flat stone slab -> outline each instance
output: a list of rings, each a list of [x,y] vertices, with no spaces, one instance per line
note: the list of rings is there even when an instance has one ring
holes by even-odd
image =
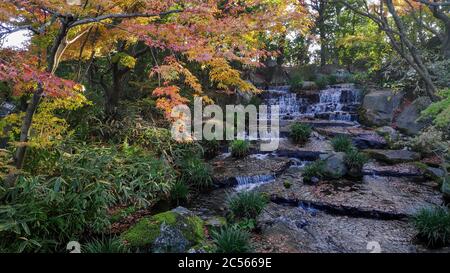
[[[339,135],[344,135],[352,138],[353,142],[357,147],[361,149],[374,148],[382,148],[387,146],[387,142],[384,138],[374,131],[370,130],[363,129],[358,127],[328,127],[326,128],[316,128],[316,131],[322,134],[327,136],[332,137]]]
[[[369,162],[364,165],[362,171],[364,175],[390,176],[393,177],[421,177],[425,174],[425,170],[421,169],[417,164],[411,163],[402,163],[393,165],[389,165],[385,166],[380,164],[376,162]]]
[[[275,176],[287,169],[292,163],[288,158],[266,157],[262,159],[256,157],[248,156],[242,159],[236,159],[232,157],[223,158],[216,158],[210,162],[213,168],[213,177],[214,181],[217,186],[234,186],[238,184],[237,177],[253,177],[271,175]]]
[[[392,150],[372,149],[368,149],[363,152],[366,152],[371,157],[378,160],[388,163],[392,164],[399,163],[416,161],[420,159],[420,154],[411,151],[405,150]]]
[[[428,252],[423,246],[414,244],[415,231],[409,222],[394,220],[379,220],[330,215],[326,213],[305,207],[292,207],[273,204],[269,204],[257,220],[257,225],[261,230],[261,234],[253,238],[253,243],[257,252],[280,252],[303,253],[369,253],[368,242],[377,242],[380,247],[380,252],[387,253],[397,253]]]
[[[418,183],[414,182],[411,178],[403,177],[364,176],[361,182],[355,181],[340,180],[334,181],[321,181],[314,185],[309,185],[302,182],[301,170],[289,170],[277,178],[276,181],[261,186],[258,190],[267,193],[273,202],[295,205],[305,204],[326,211],[333,214],[360,217],[380,219],[401,219],[411,216],[421,208],[436,205],[442,204],[442,196],[436,182]],[[287,189],[284,182],[288,182],[292,185]]]

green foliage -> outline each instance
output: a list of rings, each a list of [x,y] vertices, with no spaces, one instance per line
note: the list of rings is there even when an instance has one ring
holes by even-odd
[[[177,166],[179,167],[180,175],[180,180],[185,183],[193,186],[199,189],[205,189],[210,187],[213,183],[212,174],[212,170],[210,166],[201,158],[196,154],[188,154],[177,160]]]
[[[328,77],[324,75],[319,75],[315,81],[315,82],[319,89],[323,89],[327,87],[330,83]]]
[[[54,155],[53,168],[49,170],[35,169],[34,175],[26,174],[20,175],[14,187],[0,190],[0,200],[3,204],[0,212],[1,218],[0,241],[7,244],[11,251],[57,251],[67,242],[78,237],[85,231],[103,232],[109,225],[109,218],[107,214],[107,208],[114,205],[127,204],[134,204],[140,208],[154,204],[161,197],[167,195],[175,179],[175,175],[172,169],[164,162],[156,159],[152,156],[129,148],[125,151],[120,151],[112,148],[72,145],[72,151],[56,150]]]
[[[250,151],[250,144],[248,141],[242,140],[235,140],[231,142],[231,152],[233,157],[238,158],[242,158],[248,155]]]
[[[301,123],[296,123],[291,126],[290,131],[290,136],[295,143],[299,144],[303,144],[307,142],[312,132],[312,128],[309,125]]]
[[[266,205],[268,201],[266,197],[261,194],[257,192],[251,191],[244,191],[228,197],[227,205],[234,218],[245,218],[254,219],[259,215]]]
[[[303,170],[303,175],[304,181],[309,181],[314,177],[321,178],[325,177],[325,162],[322,160],[317,160],[312,163],[306,166]]]
[[[363,167],[364,164],[368,162],[368,158],[365,154],[360,152],[356,149],[351,149],[346,152],[346,154],[344,159],[347,167],[352,170],[356,170],[356,171],[360,172]]]
[[[342,135],[338,135],[334,137],[331,142],[333,147],[336,152],[347,152],[353,149],[353,144],[351,138],[347,137],[349,136]]]
[[[181,181],[176,181],[178,182],[175,182],[170,191],[170,199],[178,205],[182,202],[187,201],[189,196],[189,188],[185,183]]]
[[[82,253],[129,253],[129,249],[124,245],[122,241],[117,238],[111,237],[104,237],[101,239],[96,239],[87,243],[82,245]]]
[[[433,118],[433,123],[436,127],[448,130],[450,126],[450,88],[446,89],[442,90],[437,94],[440,96],[441,100],[437,102],[433,103],[426,109],[420,114],[422,118]]]
[[[256,227],[256,219],[250,218],[242,218],[244,219],[240,219],[236,224],[239,228],[244,230],[251,231],[255,229]]]
[[[290,84],[291,88],[296,89],[301,89],[303,85],[303,79],[301,73],[298,72],[300,71],[297,71],[291,75],[290,80]]]
[[[137,211],[137,208],[134,206],[130,206],[128,207],[121,208],[113,212],[110,217],[110,222],[113,223],[117,222],[131,215]]]
[[[290,182],[286,181],[283,183],[283,185],[286,189],[290,189],[292,185]]]
[[[213,231],[212,234],[213,241],[216,246],[216,253],[246,253],[251,251],[249,240],[251,235],[246,231],[241,229],[237,226],[226,226],[217,231]]]
[[[433,208],[426,208],[419,211],[412,219],[414,225],[418,232],[418,236],[425,241],[428,246],[433,247],[446,245],[450,243],[450,213],[447,207],[435,207]]]
[[[203,140],[201,143],[203,150],[204,157],[207,159],[211,159],[215,157],[219,154],[220,150],[220,143],[218,140],[214,139],[210,140]]]

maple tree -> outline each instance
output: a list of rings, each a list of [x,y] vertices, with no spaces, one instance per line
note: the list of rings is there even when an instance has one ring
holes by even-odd
[[[76,82],[82,82],[84,73],[80,65],[75,77],[71,79],[63,79],[55,76],[61,61],[75,60],[91,64],[100,57],[107,58],[109,63],[106,73],[112,73],[112,83],[109,87],[103,83],[107,112],[113,113],[122,94],[124,75],[132,71],[140,54],[146,53],[152,49],[168,52],[163,64],[155,64],[149,76],[158,75],[161,85],[153,91],[153,95],[158,96],[158,106],[168,112],[172,106],[187,101],[179,95],[179,87],[175,85],[180,78],[191,88],[196,95],[202,95],[202,88],[195,75],[188,70],[180,56],[187,62],[196,62],[209,71],[210,79],[219,88],[232,92],[238,89],[249,91],[256,90],[253,86],[242,79],[239,71],[231,66],[229,62],[238,62],[246,66],[258,66],[260,58],[272,56],[255,37],[262,32],[277,32],[286,21],[295,21],[299,27],[306,25],[305,9],[302,1],[253,0],[241,1],[168,0],[164,1],[150,0],[135,1],[125,0],[110,1],[94,0],[80,1],[80,5],[74,5],[69,1],[36,0],[32,1],[16,0],[8,0],[0,2],[0,20],[1,24],[0,37],[5,37],[13,32],[28,30],[31,36],[31,43],[24,52],[3,51],[0,68],[0,80],[10,82],[17,94],[31,93],[32,97],[27,107],[21,127],[19,141],[22,145],[17,148],[15,159],[18,168],[22,167],[33,117],[43,96],[70,97],[70,90],[78,88]],[[92,69],[93,65],[88,65],[87,70]]]

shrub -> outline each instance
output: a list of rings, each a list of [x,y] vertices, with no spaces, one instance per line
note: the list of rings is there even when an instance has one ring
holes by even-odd
[[[338,81],[338,77],[334,74],[332,74],[328,76],[327,79],[329,85],[335,85]]]
[[[297,72],[293,74],[290,79],[290,84],[291,88],[295,90],[296,89],[301,89],[303,85],[303,81],[301,73]]]
[[[450,88],[441,90],[437,93],[441,99],[440,101],[432,103],[430,106],[421,113],[421,118],[433,118],[433,124],[437,127],[443,129],[448,129],[450,126]]]
[[[240,192],[235,195],[228,197],[227,203],[233,217],[240,218],[256,218],[264,208],[267,203],[267,198],[259,193],[252,191],[243,191],[245,192]]]
[[[329,85],[329,81],[327,76],[323,75],[319,75],[321,76],[318,76],[316,80],[315,81],[315,82],[319,89],[323,89],[327,87]]]
[[[216,246],[216,253],[246,253],[251,251],[250,245],[249,241],[250,235],[247,231],[243,230],[236,226],[226,226],[217,231],[213,231],[212,234],[213,241]]]
[[[36,175],[23,174],[18,177],[15,187],[0,190],[0,201],[2,205],[0,211],[1,224],[4,228],[0,229],[0,238],[2,244],[6,243],[11,251],[59,251],[67,241],[75,239],[86,231],[101,233],[109,224],[109,218],[107,214],[107,207],[124,204],[134,204],[140,208],[154,204],[159,198],[168,194],[175,178],[173,170],[164,162],[156,159],[152,156],[129,148],[126,152],[111,148],[87,146],[73,146],[71,151],[59,150],[55,152],[56,159],[50,174],[44,175],[38,174],[44,170],[35,170]]]
[[[248,141],[242,140],[233,140],[231,144],[231,152],[233,157],[238,158],[242,158],[248,155],[250,151],[250,144]]]
[[[413,217],[412,221],[414,225],[418,232],[418,237],[424,240],[429,247],[433,247],[442,246],[446,245],[450,243],[450,214],[448,208],[444,207],[435,207],[433,208],[426,208],[421,210]]]
[[[211,186],[213,182],[212,177],[212,170],[210,166],[201,159],[198,155],[192,154],[188,154],[178,161],[177,164],[180,170],[180,180],[185,183],[193,186],[199,189],[205,189]]]
[[[286,189],[290,189],[292,185],[290,182],[286,181],[283,183],[283,185]]]
[[[207,159],[211,159],[215,157],[219,154],[220,150],[220,143],[218,140],[214,139],[210,140],[203,140],[201,143],[202,148],[203,146],[203,153],[205,158]]]
[[[303,144],[307,142],[312,132],[312,130],[311,126],[304,124],[300,123],[296,123],[291,126],[290,136],[295,143],[299,144]]]
[[[170,193],[170,199],[178,205],[181,203],[179,202],[183,202],[187,200],[189,195],[189,188],[186,184],[181,181],[177,181],[172,187]]]
[[[350,174],[352,174],[355,176],[359,176],[363,167],[364,164],[368,162],[368,157],[363,153],[362,153],[355,149],[350,149],[350,150],[346,152],[345,158],[344,158],[346,166],[350,169]]]
[[[122,241],[116,238],[112,237],[108,237],[108,238],[97,239],[89,242],[83,245],[82,246],[82,252],[85,253],[126,253],[130,252],[128,248],[122,243]]]
[[[322,160],[317,160],[312,163],[306,166],[303,170],[303,180],[306,182],[310,181],[312,177],[316,177],[320,179],[321,178],[325,177],[325,162]]]
[[[334,137],[331,142],[333,147],[336,152],[347,152],[353,149],[352,139],[347,136],[343,135],[338,135]]]

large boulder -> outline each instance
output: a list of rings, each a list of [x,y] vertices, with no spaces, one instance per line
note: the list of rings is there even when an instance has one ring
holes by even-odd
[[[428,97],[419,97],[410,104],[411,105],[406,106],[396,119],[396,125],[398,129],[405,133],[410,135],[414,135],[424,128],[429,124],[429,121],[427,120],[418,121],[421,111],[425,110],[432,102]]]
[[[322,155],[321,158],[325,161],[324,170],[324,171],[326,175],[331,177],[332,178],[340,178],[347,174],[348,169],[347,168],[345,162],[345,153],[339,152],[337,153],[333,153],[325,155]]]
[[[418,153],[406,150],[390,150],[372,149],[368,149],[364,151],[369,154],[369,156],[375,159],[386,163],[393,164],[407,162],[411,162],[416,161],[420,159],[420,155]]]
[[[362,121],[370,125],[379,126],[390,125],[392,122],[394,117],[394,113],[400,104],[401,100],[403,96],[401,93],[395,93],[390,90],[376,90],[368,93],[364,98],[362,108]]]
[[[203,243],[205,238],[203,221],[197,216],[187,209],[182,207],[179,207],[172,210],[157,214],[150,217],[143,218],[128,230],[121,235],[121,240],[132,248],[143,252],[152,251],[150,252],[182,253],[187,251],[192,247]]]

